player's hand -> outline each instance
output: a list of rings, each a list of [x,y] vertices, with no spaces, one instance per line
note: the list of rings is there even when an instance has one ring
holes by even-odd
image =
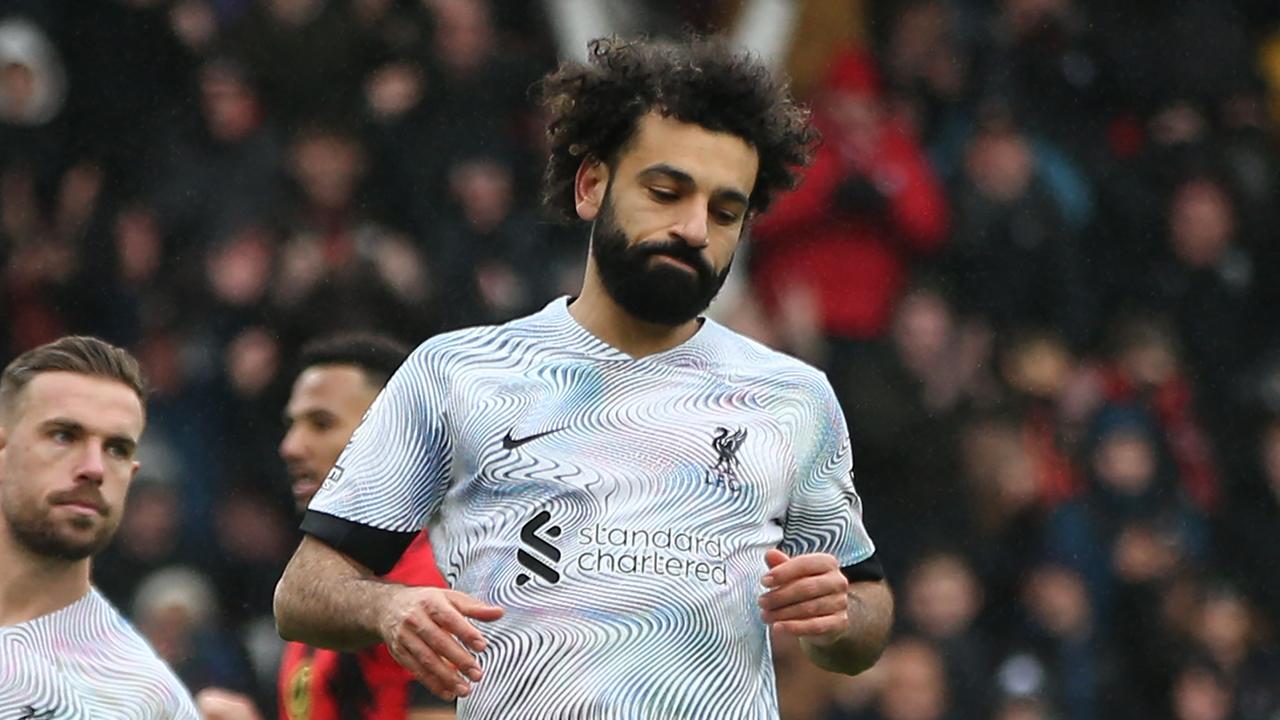
[[[762,579],[762,584],[770,589],[759,597],[763,620],[778,629],[817,645],[827,645],[840,639],[849,626],[848,611],[848,581],[841,572],[837,559],[833,555],[820,553],[802,555],[792,558],[780,550],[770,548],[765,555],[765,562],[769,569]]]
[[[252,700],[247,696],[236,692],[214,687],[202,689],[195,697],[195,704],[204,720],[263,720]]]
[[[384,611],[379,627],[384,642],[396,660],[437,696],[449,701],[470,694],[470,682],[480,681],[483,671],[474,653],[482,652],[487,645],[483,635],[469,620],[491,621],[499,619],[504,613],[502,608],[483,603],[461,592],[433,587],[407,587],[394,595]]]

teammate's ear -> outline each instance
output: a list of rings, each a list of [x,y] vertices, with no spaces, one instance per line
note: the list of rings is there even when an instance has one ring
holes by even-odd
[[[583,159],[576,174],[574,186],[576,211],[580,218],[587,221],[595,220],[603,203],[608,184],[609,172],[608,168],[604,163],[593,157],[588,157]]]

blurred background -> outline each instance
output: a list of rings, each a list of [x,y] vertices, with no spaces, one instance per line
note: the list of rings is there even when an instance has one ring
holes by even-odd
[[[246,691],[272,709],[279,645],[269,612],[273,586],[299,535],[277,445],[299,344],[335,329],[375,329],[414,344],[444,329],[514,318],[579,287],[586,231],[547,224],[536,211],[543,123],[528,86],[562,58],[584,58],[586,39],[610,33],[722,31],[790,77],[826,137],[805,183],[756,222],[713,317],[827,370],[851,424],[867,521],[900,601],[897,638],[877,668],[853,680],[815,671],[786,638],[776,644],[781,699],[787,720],[1276,719],[1280,711],[1280,403],[1280,4],[1270,0],[42,0],[0,3],[0,361],[68,332],[96,334],[136,352],[154,387],[140,473],[117,541],[95,564],[95,583],[136,622],[193,691],[212,684]]]

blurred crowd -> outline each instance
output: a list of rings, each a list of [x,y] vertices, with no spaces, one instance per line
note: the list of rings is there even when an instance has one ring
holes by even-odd
[[[900,601],[896,639],[877,668],[852,680],[812,670],[788,638],[776,638],[780,694],[787,720],[1107,719],[1275,720],[1280,710],[1280,382],[1280,6],[1272,0],[599,0],[175,0],[5,0],[0,22],[0,361],[65,333],[91,333],[133,349],[154,386],[142,464],[117,541],[95,564],[95,583],[130,616],[194,691],[211,684],[246,691],[271,708],[279,646],[270,615],[272,588],[299,535],[277,446],[297,349],[310,338],[345,329],[375,330],[414,344],[444,329],[510,319],[578,288],[586,232],[547,223],[537,211],[544,134],[530,85],[561,58],[580,58],[583,31],[740,30],[790,76],[825,138],[803,184],[755,222],[713,317],[827,370],[851,424],[865,517]]]

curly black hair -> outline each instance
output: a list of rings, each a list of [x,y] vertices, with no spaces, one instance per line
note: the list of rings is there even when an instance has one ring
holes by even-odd
[[[650,112],[739,137],[758,151],[759,169],[749,200],[752,213],[765,211],[778,190],[794,188],[798,181],[798,169],[808,163],[819,134],[809,123],[809,110],[793,101],[787,84],[749,54],[733,52],[721,39],[696,37],[680,44],[606,38],[591,41],[589,63],[565,63],[542,80],[538,87],[543,105],[549,113],[548,133],[550,155],[544,177],[543,203],[559,220],[577,220],[574,193],[575,174],[584,158],[595,158],[611,166],[635,133],[639,119]]]

